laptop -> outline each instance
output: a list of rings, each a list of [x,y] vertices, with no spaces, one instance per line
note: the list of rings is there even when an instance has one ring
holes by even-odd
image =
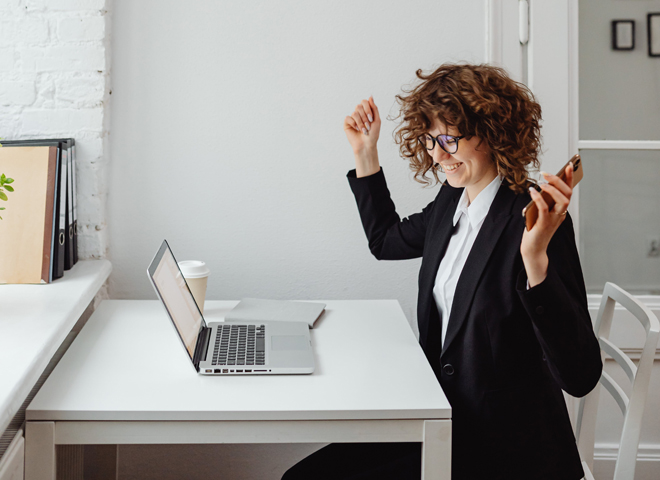
[[[175,328],[190,360],[198,373],[206,375],[310,374],[314,372],[315,365],[308,324],[300,322],[217,322],[207,323],[203,317],[181,272],[168,243],[164,240],[147,270],[149,277]]]

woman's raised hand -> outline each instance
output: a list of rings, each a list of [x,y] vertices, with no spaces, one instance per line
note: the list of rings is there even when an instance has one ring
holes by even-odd
[[[565,172],[565,182],[557,176],[544,173],[544,178],[548,183],[540,185],[543,190],[551,195],[556,204],[550,211],[542,195],[530,187],[530,194],[538,209],[538,218],[531,230],[524,231],[520,249],[530,286],[534,286],[540,283],[545,279],[548,264],[547,249],[551,239],[561,223],[565,220],[572,193],[573,175],[573,165],[568,165]]]
[[[378,109],[375,104],[372,97],[367,100],[363,100],[356,107],[353,113],[344,119],[344,130],[355,155],[356,165],[356,173],[357,177],[361,177],[373,174],[380,170],[377,151],[377,143],[379,136],[381,124],[381,120]]]

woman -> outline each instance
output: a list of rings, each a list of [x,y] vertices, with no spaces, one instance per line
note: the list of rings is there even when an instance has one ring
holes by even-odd
[[[584,396],[596,386],[602,369],[599,347],[592,329],[572,223],[567,211],[572,193],[572,167],[566,167],[566,183],[556,176],[543,173],[546,183],[539,186],[557,202],[551,210],[528,179],[527,166],[538,167],[541,111],[528,88],[510,79],[502,69],[484,65],[443,65],[431,74],[416,73],[422,83],[400,97],[402,122],[395,137],[417,180],[424,182],[429,171],[438,182],[438,169],[447,176],[435,200],[420,212],[401,221],[395,211],[376,152],[382,118],[372,98],[361,102],[343,124],[353,150],[357,168],[348,174],[372,253],[379,259],[404,259],[422,257],[417,313],[421,345],[453,409],[452,479],[579,479],[584,476],[561,389],[574,396]],[[294,466],[283,478],[349,478],[354,479],[419,478],[419,444],[332,444]],[[536,225],[527,232],[521,212],[531,198],[540,210]]]

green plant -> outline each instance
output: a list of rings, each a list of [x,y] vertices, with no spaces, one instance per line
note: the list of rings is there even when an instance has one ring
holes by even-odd
[[[14,179],[6,177],[4,173],[0,176],[0,200],[6,201],[9,199],[3,189],[9,192],[14,192],[14,188],[8,184],[14,183]],[[5,207],[0,207],[0,210],[5,210]],[[0,140],[2,140],[2,137],[0,137]],[[0,142],[0,148],[2,145]],[[0,220],[2,220],[2,217],[0,217]]]
[[[7,194],[3,190],[3,189],[9,192],[14,192],[14,188],[10,184],[14,182],[14,179],[6,177],[4,173],[0,177],[0,200],[7,201],[8,199]],[[0,210],[5,210],[5,207],[0,207]],[[0,220],[2,220],[2,217],[0,217]]]

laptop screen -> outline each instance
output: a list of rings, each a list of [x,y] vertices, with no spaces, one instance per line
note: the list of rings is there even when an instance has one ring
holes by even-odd
[[[166,309],[178,332],[183,343],[191,358],[193,359],[197,341],[201,329],[205,324],[202,315],[184,279],[176,261],[166,241],[164,241],[159,251],[149,267],[148,272],[159,295]]]

